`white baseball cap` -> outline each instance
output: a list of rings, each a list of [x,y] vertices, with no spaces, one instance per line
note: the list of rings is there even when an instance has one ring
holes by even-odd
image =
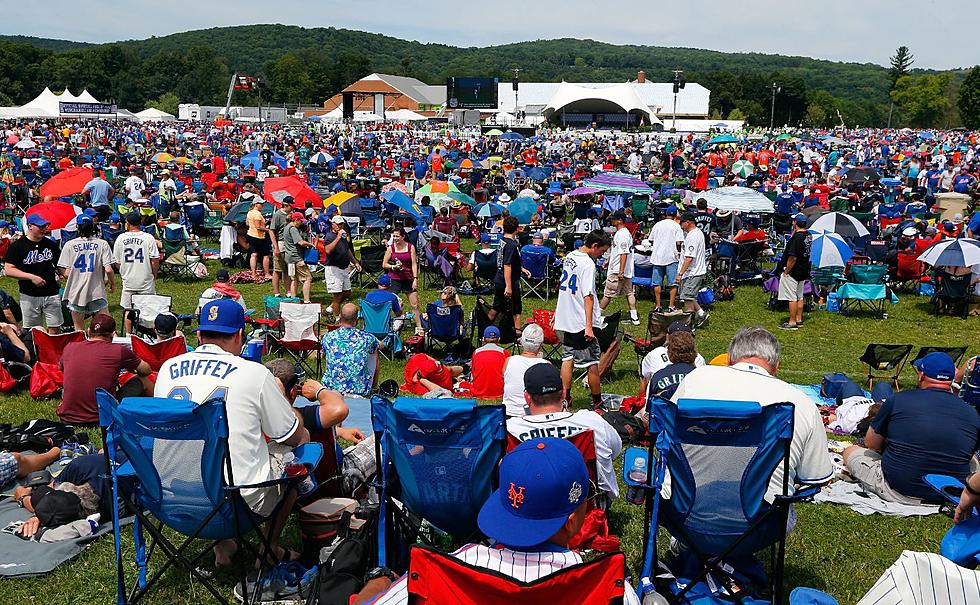
[[[339,215],[336,215],[331,218],[331,222],[335,224],[343,224],[347,223],[343,216]]]

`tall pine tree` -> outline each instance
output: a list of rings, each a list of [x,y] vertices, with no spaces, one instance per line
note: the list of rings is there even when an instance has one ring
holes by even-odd
[[[895,55],[890,58],[890,67],[889,71],[890,81],[889,95],[895,91],[898,80],[903,77],[909,75],[910,66],[914,63],[914,57],[907,46],[902,45],[897,49]],[[892,115],[894,108],[894,100],[889,105],[888,121],[887,126],[891,128]]]

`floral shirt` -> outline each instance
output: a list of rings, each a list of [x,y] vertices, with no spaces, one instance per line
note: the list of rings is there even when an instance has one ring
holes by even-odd
[[[378,351],[379,341],[374,336],[354,327],[341,327],[324,335],[321,343],[325,356],[326,369],[321,382],[327,388],[347,394],[368,395],[372,389],[374,370],[370,363],[370,356]]]

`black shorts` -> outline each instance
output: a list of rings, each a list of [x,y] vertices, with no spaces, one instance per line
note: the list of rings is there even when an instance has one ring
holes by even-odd
[[[111,205],[105,204],[107,205],[94,206],[93,209],[95,210],[100,221],[104,221],[108,220],[111,215],[113,211]]]
[[[390,291],[397,294],[402,292],[411,293],[416,292],[416,288],[413,286],[414,282],[414,279],[391,279]]]
[[[271,256],[272,249],[271,246],[271,241],[268,237],[262,238],[257,238],[246,235],[246,238],[249,244],[251,253],[256,253],[260,256]]]
[[[504,295],[505,289],[495,287],[492,308],[502,315],[518,315],[522,313],[522,304],[521,293],[518,288],[514,288],[510,299]]]

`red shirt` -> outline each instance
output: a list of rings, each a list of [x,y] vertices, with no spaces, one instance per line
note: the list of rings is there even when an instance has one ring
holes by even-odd
[[[509,353],[498,346],[490,345],[485,345],[475,351],[471,363],[473,380],[470,390],[472,396],[484,399],[502,399],[504,386],[503,381],[503,368]]]
[[[401,385],[401,389],[417,395],[423,395],[429,391],[426,387],[413,381],[414,376],[417,371],[422,379],[423,378],[445,389],[452,391],[453,387],[453,379],[451,371],[446,366],[424,353],[416,353],[409,358],[404,369],[405,384]]]
[[[128,347],[99,340],[87,340],[70,344],[65,347],[61,362],[64,373],[64,386],[63,399],[57,410],[58,418],[67,423],[86,424],[97,423],[99,419],[95,390],[102,387],[115,397],[120,371],[125,370],[135,371],[141,361]]]
[[[212,167],[214,172],[219,175],[226,173],[226,164],[223,158],[219,156],[214,156],[212,159]]]

